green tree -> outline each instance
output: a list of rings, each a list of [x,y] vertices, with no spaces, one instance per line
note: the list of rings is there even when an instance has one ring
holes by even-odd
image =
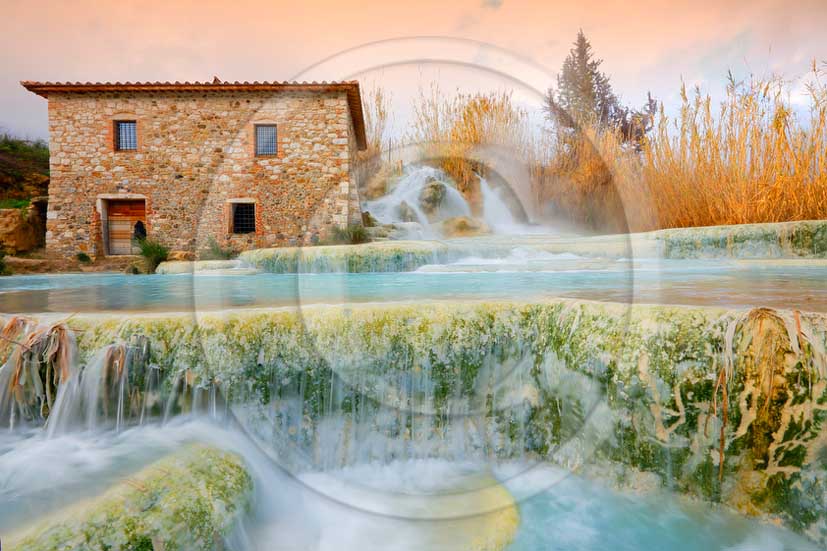
[[[549,113],[554,119],[567,125],[591,123],[608,124],[612,122],[620,109],[618,100],[613,91],[608,77],[600,70],[601,60],[595,58],[591,45],[581,29],[557,78],[557,88],[548,90],[547,105]]]
[[[565,128],[574,129],[586,124],[617,127],[627,141],[639,144],[651,127],[657,106],[656,102],[649,94],[646,105],[641,110],[633,110],[622,105],[613,90],[608,76],[599,69],[603,61],[595,57],[591,44],[581,29],[558,75],[556,88],[549,89],[546,98],[546,107],[549,117],[559,125]]]

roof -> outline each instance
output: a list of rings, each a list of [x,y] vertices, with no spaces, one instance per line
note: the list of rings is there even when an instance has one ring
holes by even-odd
[[[138,92],[145,93],[185,91],[190,92],[227,92],[250,91],[296,91],[319,92],[346,92],[350,111],[354,126],[358,148],[362,150],[366,148],[366,139],[364,118],[358,81],[324,82],[290,82],[286,81],[244,82],[226,82],[216,78],[211,82],[118,82],[114,83],[104,82],[47,82],[21,81],[22,86],[41,97],[48,98],[50,93],[89,93],[112,92]]]

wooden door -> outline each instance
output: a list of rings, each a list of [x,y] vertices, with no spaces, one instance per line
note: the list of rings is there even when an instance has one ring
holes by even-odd
[[[108,203],[107,213],[108,255],[122,255],[137,254],[137,250],[132,241],[135,225],[139,221],[146,225],[145,200],[113,200]]]

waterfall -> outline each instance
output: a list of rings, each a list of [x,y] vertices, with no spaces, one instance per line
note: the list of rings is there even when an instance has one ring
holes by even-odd
[[[529,304],[405,304],[307,308],[301,312],[274,310],[199,315],[197,327],[187,315],[141,316],[121,322],[108,318],[76,316],[72,321],[79,342],[65,324],[41,325],[18,320],[5,324],[14,344],[0,374],[3,411],[15,410],[16,420],[48,414],[47,436],[114,434],[128,426],[183,417],[196,410],[218,418],[229,411],[248,436],[281,467],[298,476],[435,460],[486,465],[507,461],[552,461],[566,469],[613,464],[648,471],[679,490],[709,499],[745,468],[762,476],[772,468],[796,469],[794,497],[815,495],[824,479],[821,464],[804,461],[798,443],[806,443],[806,453],[818,458],[823,446],[818,406],[825,396],[825,315],[794,311],[691,309],[641,305],[632,316],[614,304],[553,300]],[[797,513],[782,502],[770,503],[787,519]],[[771,448],[755,446],[755,434],[772,436]],[[58,380],[59,390],[51,408],[48,382]],[[663,348],[664,331],[682,345]],[[756,454],[763,453],[770,467],[754,467]],[[785,401],[771,402],[769,392],[787,394]],[[733,498],[725,493],[722,502],[732,504]],[[228,407],[217,407],[222,394]]]
[[[464,196],[457,189],[450,177],[442,170],[428,166],[411,165],[407,167],[390,192],[382,197],[365,203],[364,208],[380,222],[386,224],[393,224],[406,230],[408,239],[440,238],[439,223],[450,218],[471,216],[471,210]],[[483,209],[483,218],[488,227],[496,234],[511,235],[530,233],[538,233],[539,228],[532,228],[518,221],[508,204],[497,190],[483,177],[478,175]],[[434,203],[429,203],[429,186],[435,183],[442,185],[440,192],[430,198]]]
[[[449,177],[442,171],[432,167],[415,165],[407,167],[391,192],[375,200],[366,202],[364,209],[369,212],[380,222],[388,224],[401,224],[414,222],[419,225],[423,237],[434,237],[435,233],[431,225],[446,219],[458,216],[470,216],[470,208],[462,194],[453,186]],[[421,203],[422,196],[428,185],[435,182],[443,184],[444,195],[438,205],[430,212],[426,212]]]
[[[504,229],[515,227],[517,223],[509,207],[502,199],[497,191],[493,189],[484,177],[480,177],[480,186],[483,202],[483,214],[485,222],[496,232]]]
[[[11,317],[3,327],[0,351],[7,359],[0,369],[0,426],[6,426],[13,430],[23,425],[45,425],[46,437],[54,437],[80,430],[91,432],[113,430],[117,433],[128,427],[153,421],[164,422],[181,413],[192,412],[204,413],[217,418],[219,397],[214,382],[194,381],[191,370],[170,367],[166,371],[150,361],[150,339],[139,333],[128,333],[126,338],[114,337],[112,342],[92,351],[87,350],[88,360],[80,359],[75,333],[63,323],[38,324],[20,317]]]
[[[0,357],[5,358],[5,362],[0,368],[0,423],[8,425],[11,429],[20,424],[40,424],[49,416],[56,401],[55,396],[64,383],[76,376],[76,345],[74,333],[61,323],[51,325],[39,324],[21,317],[13,316],[7,320],[0,334]]]
[[[486,223],[492,230],[494,234],[511,235],[538,233],[539,228],[533,228],[517,220],[508,204],[503,199],[500,192],[492,187],[485,178],[480,177],[480,188],[483,201],[483,217]]]
[[[94,353],[87,365],[61,386],[53,409],[46,424],[47,435],[51,437],[78,428],[94,431],[103,428],[112,428],[119,432],[129,423],[145,421],[159,406],[159,380],[158,367],[149,364],[149,341],[144,337],[134,334],[127,341],[107,345]]]

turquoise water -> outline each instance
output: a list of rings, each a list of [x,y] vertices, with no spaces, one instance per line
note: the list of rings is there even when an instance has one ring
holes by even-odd
[[[817,546],[794,534],[738,515],[719,506],[682,499],[663,491],[640,494],[620,493],[574,475],[562,478],[543,492],[523,499],[519,498],[520,490],[512,491],[520,504],[521,526],[508,551],[586,551],[605,550],[628,551],[655,550],[682,551],[714,550],[731,551],[816,551]],[[518,484],[524,487],[541,485],[542,475],[532,480],[523,480]]]
[[[827,312],[827,263],[801,261],[637,260],[588,259],[565,254],[520,256],[496,259],[469,257],[448,263],[425,266],[416,271],[391,273],[253,274],[246,270],[178,275],[71,274],[0,277],[0,312],[89,312],[186,311],[397,301],[536,300],[553,296],[632,303],[658,303],[736,307],[765,306]],[[153,460],[195,439],[242,453],[256,480],[257,504],[227,543],[227,549],[238,551],[318,550],[457,549],[466,547],[433,545],[447,530],[438,523],[400,518],[392,503],[377,498],[376,508],[388,507],[387,515],[369,513],[354,505],[365,485],[386,497],[402,494],[428,495],[436,482],[464,477],[469,465],[447,460],[395,460],[388,464],[360,463],[347,472],[335,469],[301,479],[287,475],[240,433],[204,420],[176,420],[166,425],[135,427],[117,435],[103,430],[47,438],[38,430],[19,435],[0,431],[0,536],[50,510],[96,495]],[[710,505],[688,502],[666,491],[647,494],[614,490],[547,465],[516,477],[517,465],[476,465],[482,473],[492,470],[517,500],[521,519],[516,538],[507,551],[688,550],[769,551],[818,549],[800,537]]]
[[[229,551],[321,551],[452,550],[469,549],[475,533],[462,533],[451,521],[461,510],[446,517],[428,500],[457,492],[444,485],[491,471],[488,465],[440,460],[405,460],[383,465],[368,464],[293,477],[276,466],[239,432],[219,423],[198,419],[157,426],[135,427],[119,434],[105,432],[72,434],[48,440],[36,431],[21,436],[0,432],[0,534],[11,534],[23,524],[49,511],[94,495],[189,441],[199,441],[242,454],[254,478],[257,489],[256,505],[226,542]],[[502,482],[517,504],[521,519],[514,540],[506,551],[583,551],[624,550],[807,551],[819,549],[798,536],[711,505],[685,501],[665,491],[641,494],[620,492],[545,464],[528,469],[523,465],[507,463],[493,467],[494,477]],[[417,500],[416,512],[431,520],[417,520],[398,515],[398,496]],[[474,500],[474,490],[466,488],[470,499]]]
[[[565,297],[633,303],[665,303],[730,307],[765,306],[827,312],[827,266],[789,263],[783,264],[716,261],[657,261],[638,263],[578,260],[557,263],[553,266],[518,266],[471,262],[427,266],[415,272],[389,273],[265,274],[232,273],[169,275],[78,274],[15,276],[0,278],[0,312],[180,311],[332,303],[439,300],[534,300],[545,297]]]

